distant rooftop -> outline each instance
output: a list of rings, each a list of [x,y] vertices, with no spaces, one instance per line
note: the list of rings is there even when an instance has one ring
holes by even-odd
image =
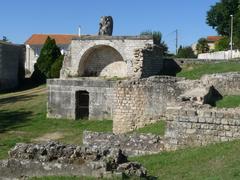
[[[33,34],[25,43],[25,44],[32,45],[43,45],[45,42],[48,36],[56,41],[56,44],[70,44],[72,39],[75,40],[127,40],[125,39],[132,40],[149,40],[153,39],[152,36],[145,36],[147,35],[141,36],[107,36],[89,35],[82,35],[80,36],[72,34]]]
[[[78,37],[78,35],[70,34],[33,34],[25,43],[25,44],[34,45],[43,45],[45,42],[48,36],[53,39],[55,39],[57,45],[58,44],[70,44],[72,39],[76,37]]]
[[[207,36],[207,41],[210,42],[215,42],[223,38],[222,36]]]

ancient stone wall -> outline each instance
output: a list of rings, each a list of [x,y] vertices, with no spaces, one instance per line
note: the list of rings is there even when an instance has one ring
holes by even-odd
[[[18,86],[19,80],[22,80],[24,77],[24,58],[25,60],[24,53],[24,48],[25,47],[16,45],[4,43],[0,43],[0,90],[3,90],[15,88]]]
[[[98,79],[90,78],[80,78],[76,79],[72,78],[72,79],[63,80],[59,79],[50,79],[47,81],[48,89],[48,105],[47,110],[48,108],[47,116],[54,118],[63,118],[74,119],[78,118],[77,115],[77,105],[78,101],[81,102],[81,99],[76,100],[76,93],[80,91],[87,92],[89,93],[89,114],[88,119],[112,119],[113,103],[113,98],[114,94],[113,91],[113,87],[115,83],[114,81],[110,81]]]
[[[140,48],[135,50],[134,54],[133,65],[134,77],[141,78],[148,77],[150,76],[163,74],[163,67],[164,69],[163,63],[164,65],[163,53],[160,47],[150,45],[146,45],[144,48]]]
[[[139,134],[135,133],[129,134],[119,134],[96,132],[84,131],[83,136],[83,143],[85,146],[92,147],[97,147],[103,149],[109,148],[110,147],[113,149],[121,149],[125,155],[130,156],[134,156],[158,153],[164,150],[164,144],[163,137],[159,136],[160,135],[146,134]]]
[[[63,66],[61,70],[61,78],[72,77],[77,77],[82,76],[82,72],[84,72],[84,64],[88,55],[94,54],[94,51],[100,48],[105,47],[111,48],[118,52],[122,59],[126,65],[126,73],[128,77],[132,77],[134,73],[133,68],[133,63],[134,53],[135,49],[144,48],[146,44],[153,44],[153,40],[151,36],[80,36],[82,37],[73,39],[70,46],[70,50],[64,60]],[[94,66],[102,65],[97,62],[92,62],[97,64]],[[121,71],[119,66],[117,70]],[[110,73],[104,75],[110,75]]]
[[[198,146],[205,145],[210,143],[217,142],[228,141],[240,138],[240,108],[232,109],[222,109],[212,108],[201,106],[191,106],[183,104],[175,107],[168,107],[166,112],[167,122],[167,127],[165,137],[166,142],[165,148],[170,150],[188,146]]]
[[[89,54],[85,59],[80,70],[81,70],[80,75],[85,76],[95,76],[112,77],[116,76],[117,77],[127,77],[127,63],[123,61],[123,59],[121,55],[114,49],[108,46],[102,46],[100,47],[95,49],[93,53],[89,53]]]
[[[122,81],[117,83],[115,89],[114,103],[113,124],[113,133],[123,133],[137,129],[142,127],[148,124],[153,123],[159,120],[164,114],[168,103],[175,101],[176,97],[181,94],[181,90],[176,86],[176,82],[179,78],[171,77],[156,77],[154,76],[149,78],[137,80],[127,81]]]
[[[219,94],[226,95],[240,95],[240,73],[236,72],[234,73],[221,73],[209,75],[206,75],[201,78],[202,84],[207,85],[212,85],[221,93]]]
[[[9,158],[5,160],[0,160],[0,179],[28,179],[32,177],[51,176],[73,176],[77,177],[90,176],[97,178],[101,178],[105,177],[109,179],[121,179],[124,177],[132,177],[130,176],[146,179],[147,177],[147,170],[140,164],[136,162],[132,162],[128,161],[127,156],[122,153],[121,149],[112,149],[109,147],[105,149],[66,144],[62,144],[55,142],[48,142],[41,144],[26,144],[22,143],[17,145],[9,151]]]

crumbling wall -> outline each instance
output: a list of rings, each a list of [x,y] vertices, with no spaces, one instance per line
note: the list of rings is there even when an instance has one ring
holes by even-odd
[[[110,147],[113,149],[118,149],[120,148],[125,155],[130,156],[134,156],[158,153],[164,150],[164,144],[163,137],[159,136],[160,135],[148,134],[140,134],[136,133],[126,134],[116,134],[110,133],[96,132],[84,131],[83,136],[83,143],[85,146],[92,147],[97,147],[103,149]]]
[[[167,122],[167,127],[165,136],[166,140],[166,149],[175,149],[188,146],[198,146],[205,145],[210,143],[217,142],[228,141],[240,138],[240,108],[232,109],[225,109],[211,108],[204,106],[198,106],[188,105],[184,103],[183,105],[172,107],[168,107],[166,112]]]
[[[115,88],[113,120],[113,133],[123,133],[137,129],[143,127],[148,124],[153,123],[159,120],[165,113],[166,108],[168,103],[175,101],[176,97],[181,94],[181,90],[176,86],[176,82],[179,78],[171,77],[156,77],[154,76],[149,78],[137,80],[127,81],[121,81],[117,83]]]
[[[94,52],[94,50],[100,47],[107,47],[115,49],[121,56],[123,60],[127,67],[127,72],[123,72],[129,77],[132,77],[134,73],[132,63],[134,56],[134,49],[144,48],[145,44],[153,44],[153,40],[152,36],[81,36],[81,37],[73,39],[70,46],[70,50],[67,54],[68,57],[65,57],[61,71],[61,78],[72,77],[77,77],[82,76],[81,71],[82,65],[85,60],[86,55],[90,52]],[[121,63],[122,67],[125,64]],[[107,55],[104,56],[108,59]]]
[[[133,65],[133,72],[134,77],[141,78],[148,77],[150,76],[163,74],[164,62],[162,49],[160,47],[153,45],[149,45],[149,44],[142,48],[136,49],[134,52],[134,58],[132,63]]]
[[[223,95],[240,95],[240,73],[236,72],[231,72],[233,73],[221,73],[209,75],[206,75],[201,78],[202,84],[207,85],[212,85]]]
[[[25,74],[24,69],[24,46],[20,46],[12,44],[4,43],[0,43],[0,90],[4,90],[9,89],[16,88],[21,80],[23,79]]]
[[[108,148],[104,149],[81,146],[66,144],[62,144],[55,142],[49,142],[41,144],[23,144],[25,143],[18,144],[12,149],[9,152],[9,159],[5,160],[0,160],[0,179],[28,179],[32,177],[51,176],[91,176],[97,178],[108,177],[106,178],[115,179],[117,175],[121,178],[124,176],[130,177],[131,176],[138,176],[138,178],[147,178],[147,172],[145,168],[139,163],[129,162],[126,156],[122,153],[121,149],[114,149]]]

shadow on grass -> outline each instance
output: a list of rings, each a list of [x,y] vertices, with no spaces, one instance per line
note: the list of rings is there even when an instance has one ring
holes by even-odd
[[[22,101],[26,101],[30,100],[34,97],[38,95],[21,95],[19,96],[15,96],[3,98],[0,99],[0,105],[4,105],[5,104],[18,102]]]
[[[5,131],[13,130],[17,128],[25,126],[24,123],[25,123],[31,119],[29,118],[32,114],[32,112],[28,111],[12,111],[0,110],[0,133],[7,132]]]
[[[8,90],[2,90],[1,89],[0,94],[12,93],[15,92],[19,92],[35,88],[41,85],[46,84],[44,83],[40,83],[36,82],[30,78],[27,78],[25,79],[18,84],[20,84],[17,88]]]

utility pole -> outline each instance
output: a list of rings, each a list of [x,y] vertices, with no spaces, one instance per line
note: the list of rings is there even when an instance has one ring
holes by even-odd
[[[231,55],[231,60],[232,58],[233,43],[233,15],[230,15],[231,19],[231,35],[230,39],[231,37],[230,41],[230,45]]]
[[[176,56],[178,52],[178,30],[176,29],[175,33],[176,31]]]

